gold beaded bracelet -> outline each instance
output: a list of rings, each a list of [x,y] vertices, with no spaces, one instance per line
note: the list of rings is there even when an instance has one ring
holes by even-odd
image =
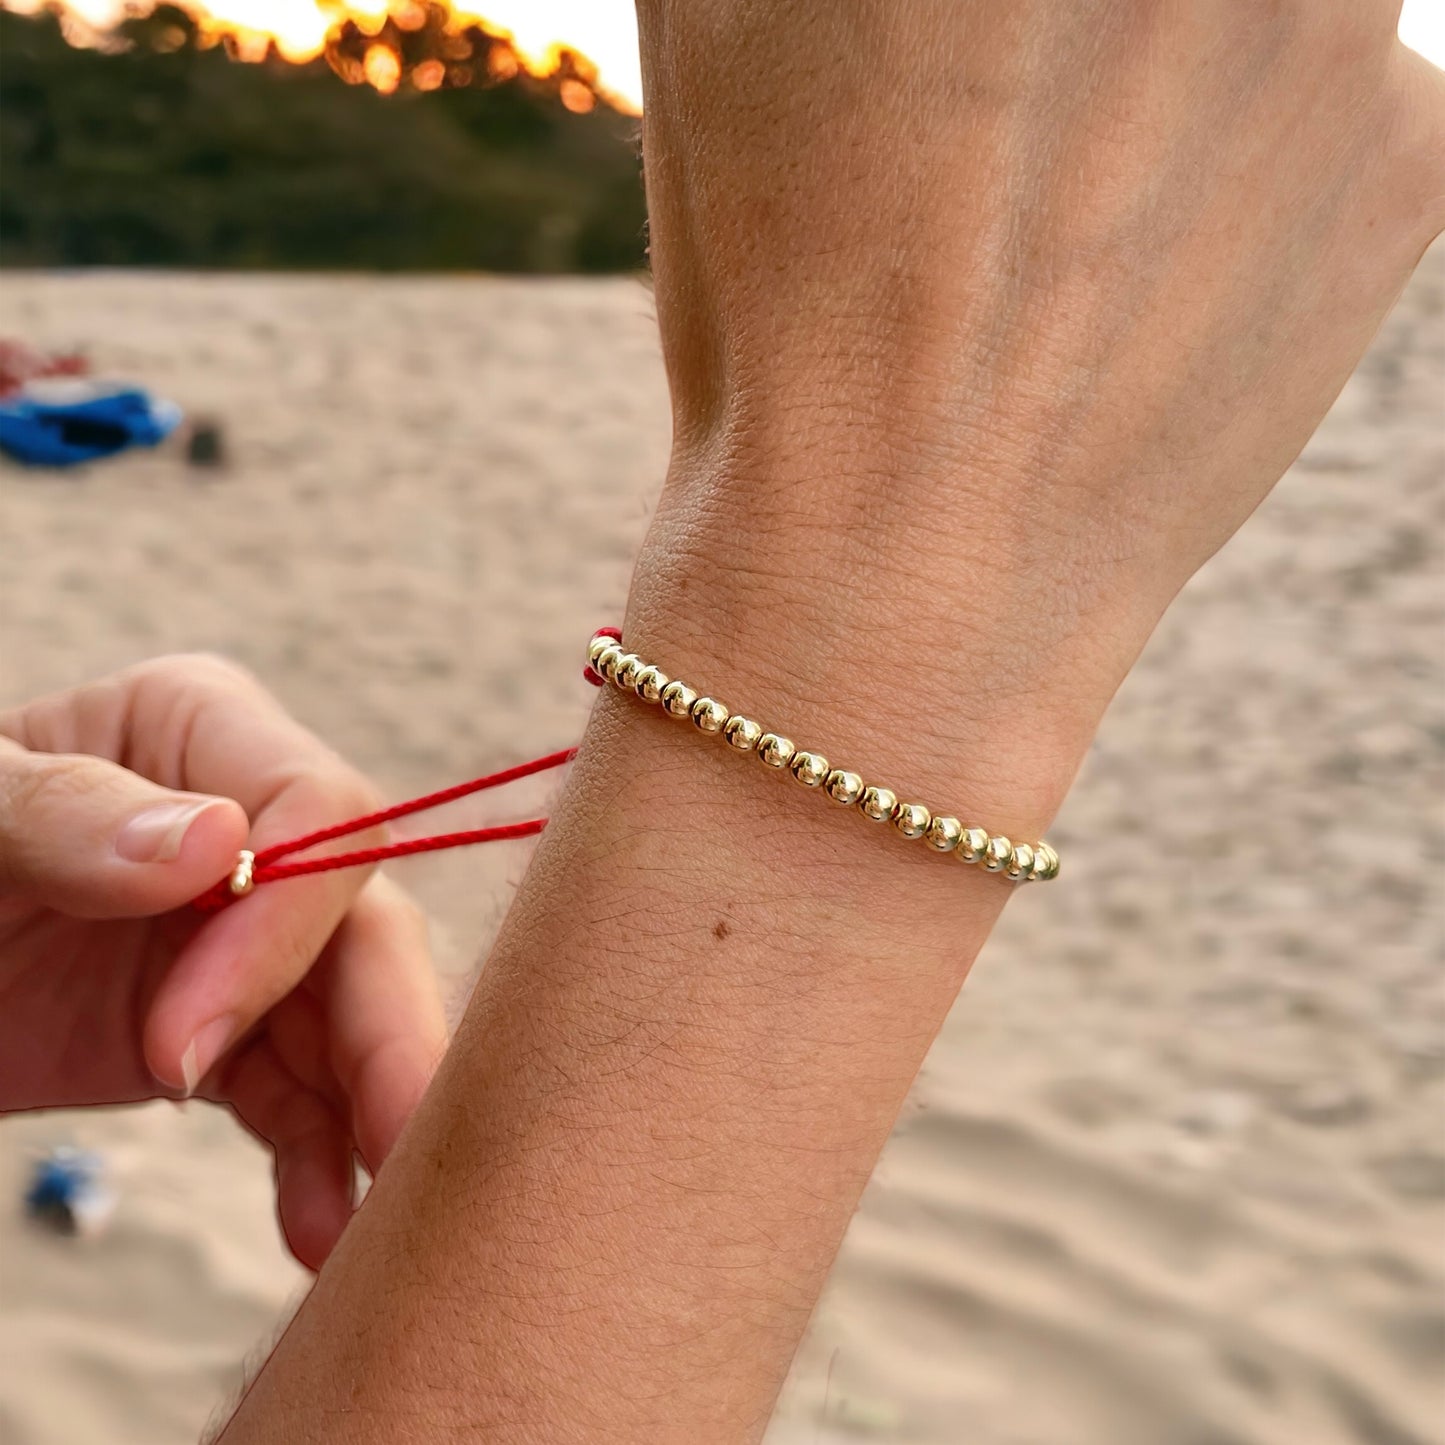
[[[854,807],[873,822],[890,822],[904,839],[922,839],[930,848],[1016,882],[1048,881],[1059,874],[1059,856],[1047,842],[1013,844],[1006,836],[990,836],[986,829],[965,826],[955,817],[933,814],[923,804],[902,802],[891,789],[865,784],[860,774],[832,767],[823,755],[796,747],[790,739],[767,730],[750,718],[731,712],[724,704],[667,675],[624,647],[610,632],[598,632],[589,644],[588,663],[595,675],[651,704],[659,704],[670,717],[689,720],[704,734],[718,735],[739,753],[754,753],[766,768],[788,771],[804,788],[821,789],[839,806]]]

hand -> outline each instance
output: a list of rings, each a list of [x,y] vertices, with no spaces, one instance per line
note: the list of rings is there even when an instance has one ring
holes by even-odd
[[[627,625],[632,643],[737,705],[749,704],[866,770],[915,759],[920,793],[1032,829],[1055,808],[1106,704],[1178,587],[1249,515],[1308,438],[1445,216],[1445,90],[1440,73],[1398,44],[1393,0],[1203,0],[1185,5],[1042,1],[785,5],[640,3],[647,97],[644,127],[656,296],[674,398],[676,446],[671,476],[635,584]]]
[[[279,1212],[288,1243],[301,1262],[318,1269],[351,1215],[354,1150],[374,1173],[390,1151],[445,1047],[445,1031],[419,911],[389,882],[354,869],[271,885],[217,915],[200,915],[187,903],[229,872],[242,846],[261,847],[376,808],[366,781],[291,719],[243,670],[211,657],[164,658],[0,716],[0,1110],[126,1102],[196,1093],[226,1105],[275,1152]]]

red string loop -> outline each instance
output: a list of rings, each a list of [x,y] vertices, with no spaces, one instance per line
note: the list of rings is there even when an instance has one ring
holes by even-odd
[[[470,795],[564,765],[575,757],[576,748],[567,748],[491,774],[307,834],[297,839],[256,852],[256,881],[260,882],[269,865],[286,856],[420,812],[444,805]],[[396,848],[408,845],[399,843],[386,846]],[[408,846],[408,852],[424,851]]]
[[[536,835],[544,829],[547,819],[539,818],[445,834],[425,836],[313,859],[281,862],[293,854],[532,775],[565,765],[575,757],[577,749],[568,748],[426,795],[256,851],[250,873],[250,887],[294,877],[375,863],[414,854]],[[227,876],[194,900],[192,906],[204,912],[220,911],[238,899]],[[582,672],[586,680],[600,687],[605,680],[587,664]],[[621,639],[621,630],[606,626],[593,635]]]

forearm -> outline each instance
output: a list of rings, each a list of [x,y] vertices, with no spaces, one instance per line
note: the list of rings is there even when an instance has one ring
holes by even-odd
[[[1019,838],[1037,837],[1052,816],[1113,691],[1174,591],[1256,503],[1315,423],[1425,240],[1425,222],[1400,220],[1425,195],[1366,165],[1304,167],[1315,189],[1280,167],[1280,146],[1303,128],[1332,159],[1413,126],[1382,46],[1343,80],[1350,116],[1328,114],[1330,88],[1252,22],[1253,5],[1217,5],[1230,26],[1180,33],[1175,6],[756,5],[643,5],[647,164],[659,311],[678,421],[674,463],[627,608],[628,643],[666,669],[904,795]],[[1011,887],[877,830],[609,689],[448,1060],[406,1138],[226,1437],[227,1442],[432,1440],[454,1429],[499,1442],[734,1442],[758,1434],[847,1220],[924,1053]],[[1378,261],[1366,283],[1341,284],[1375,224]]]
[[[226,1440],[431,1439],[462,1425],[482,1439],[553,1442],[745,1440],[761,1426],[853,1207],[918,1065],[1010,885],[937,856],[923,857],[656,712],[610,693],[598,710],[572,780],[433,1092]]]

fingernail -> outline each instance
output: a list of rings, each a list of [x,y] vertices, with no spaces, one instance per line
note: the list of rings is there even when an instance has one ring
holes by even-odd
[[[192,1039],[182,1055],[181,1064],[185,1092],[188,1097],[193,1094],[199,1082],[210,1071],[235,1036],[237,1019],[234,1015],[226,1014],[211,1021],[202,1027]]]
[[[197,817],[221,800],[207,799],[201,801],[160,805],[146,810],[131,818],[121,829],[115,840],[115,852],[124,860],[137,863],[168,862],[178,857],[187,832]]]

